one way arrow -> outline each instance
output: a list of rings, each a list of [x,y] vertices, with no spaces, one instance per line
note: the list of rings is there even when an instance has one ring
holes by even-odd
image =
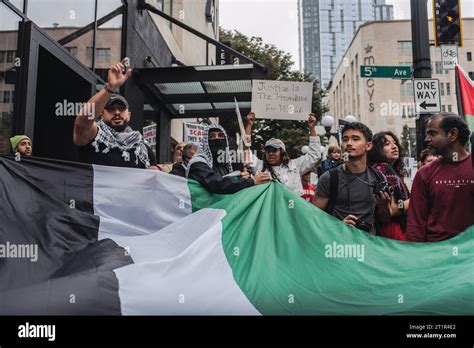
[[[425,100],[424,102],[420,103],[420,107],[424,108],[422,109],[427,109],[427,107],[435,107],[438,105],[435,103],[429,103],[427,104]]]

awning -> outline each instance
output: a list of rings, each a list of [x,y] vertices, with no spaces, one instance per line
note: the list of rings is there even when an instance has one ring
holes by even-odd
[[[134,73],[139,83],[147,92],[148,98],[153,98],[156,103],[167,108],[171,114],[171,118],[225,117],[230,116],[235,116],[235,106],[234,97],[238,100],[242,115],[250,111],[251,103],[252,79],[264,79],[266,74],[260,67],[256,67],[252,64],[237,65],[191,66],[184,66],[161,68],[145,68],[137,69]]]

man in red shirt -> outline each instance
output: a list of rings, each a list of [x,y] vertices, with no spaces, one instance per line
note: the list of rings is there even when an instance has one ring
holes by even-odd
[[[465,146],[468,140],[470,132],[464,119],[454,113],[442,113],[436,115],[429,120],[427,124],[425,140],[429,148],[442,157],[423,167],[418,171],[413,182],[411,197],[408,210],[408,218],[406,235],[407,241],[424,242],[433,242],[452,238],[474,224],[474,171],[471,156]]]

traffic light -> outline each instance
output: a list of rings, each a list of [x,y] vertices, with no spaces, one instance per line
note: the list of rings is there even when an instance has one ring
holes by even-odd
[[[462,24],[460,6],[461,0],[433,0],[433,13],[435,33],[435,46],[438,46],[446,44],[456,44],[462,47]]]

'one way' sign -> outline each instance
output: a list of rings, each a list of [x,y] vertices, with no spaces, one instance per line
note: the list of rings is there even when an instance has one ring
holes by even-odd
[[[414,79],[414,91],[416,111],[418,113],[436,113],[441,111],[441,102],[439,88],[439,79]]]

